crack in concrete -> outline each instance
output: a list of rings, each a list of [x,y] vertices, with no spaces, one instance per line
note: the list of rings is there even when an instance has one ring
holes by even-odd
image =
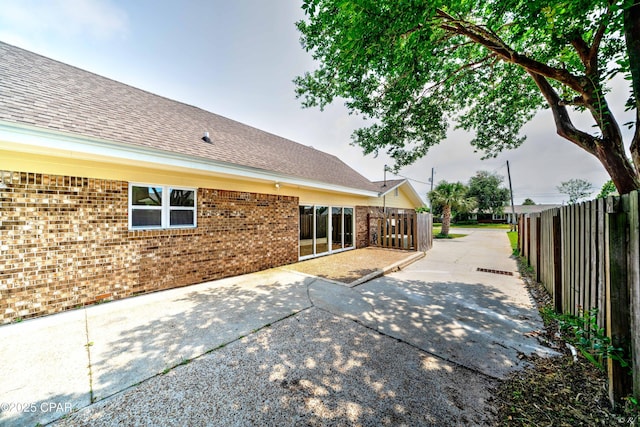
[[[90,347],[94,344],[90,340],[89,333],[88,316],[87,311],[88,310],[84,309],[85,325],[85,342],[86,340],[85,347],[87,352],[88,364],[87,369],[88,367],[89,385],[89,390],[90,404],[95,403],[95,398],[93,388],[93,371],[91,359],[91,354]]]

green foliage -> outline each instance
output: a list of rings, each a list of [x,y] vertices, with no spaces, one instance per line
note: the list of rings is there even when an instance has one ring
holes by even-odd
[[[495,214],[502,214],[504,205],[509,201],[510,193],[508,189],[501,187],[504,179],[502,176],[486,171],[478,171],[475,176],[471,177],[469,183],[469,189],[468,196],[476,198],[477,202],[478,211]]]
[[[518,232],[516,231],[511,231],[507,233],[512,249],[513,256],[514,255],[519,255],[518,246]]]
[[[595,197],[600,198],[606,198],[610,195],[618,195],[617,190],[612,180],[608,180],[602,187],[599,194]]]
[[[563,182],[557,188],[560,193],[567,194],[569,197],[569,203],[572,204],[577,203],[581,199],[588,197],[592,194],[593,189],[593,185],[589,182],[585,180],[581,179],[571,179],[568,181]]]
[[[618,362],[623,367],[627,367],[631,369],[629,359],[624,349],[611,345],[611,339],[607,337],[604,328],[598,326],[597,319],[598,310],[596,308],[586,311],[582,310],[579,316],[565,314],[559,315],[548,312],[547,315],[555,318],[558,322],[560,330],[568,341],[577,347],[585,358],[600,370],[605,371],[605,359],[611,359]]]
[[[487,157],[496,156],[501,150],[518,147],[525,140],[520,129],[541,109],[553,107],[556,119],[568,123],[563,136],[599,158],[595,143],[603,141],[624,148],[621,139],[612,127],[611,113],[605,97],[609,80],[617,74],[635,82],[640,77],[631,72],[628,49],[624,36],[633,37],[623,26],[628,10],[636,7],[633,0],[455,0],[302,0],[305,19],[296,24],[301,34],[301,44],[317,63],[316,69],[296,78],[296,94],[304,107],[323,107],[337,100],[344,102],[349,111],[372,121],[370,126],[356,130],[352,136],[352,144],[361,146],[365,154],[378,154],[382,149],[395,160],[394,170],[412,163],[445,138],[450,123],[474,134],[470,143]],[[581,132],[570,120],[569,111],[590,111],[598,128],[595,133],[589,128]],[[620,158],[621,165],[608,165],[629,171],[627,158]],[[628,105],[634,110],[637,106],[633,92]]]
[[[459,182],[451,183],[442,180],[433,191],[429,192],[428,196],[433,206],[442,206],[442,228],[440,235],[447,236],[449,231],[452,215],[452,210],[459,212],[468,212],[475,208],[477,203],[475,199],[468,196],[468,187]]]
[[[416,209],[416,212],[421,213],[427,213],[431,212],[431,210],[428,206],[424,205]]]
[[[455,228],[478,228],[501,229],[508,230],[511,228],[509,224],[495,223],[479,223],[476,221],[460,221],[455,223]]]
[[[438,233],[434,235],[434,238],[439,239],[451,239],[458,238],[466,236],[466,234],[458,233],[447,233],[446,235],[442,233]]]
[[[473,210],[477,205],[475,199],[468,197],[469,188],[460,182],[451,183],[444,181],[440,181],[433,191],[429,192],[429,198],[434,204],[448,206],[460,212],[467,212]]]
[[[523,203],[523,205],[536,205],[536,204],[532,199],[528,198],[526,198]]]

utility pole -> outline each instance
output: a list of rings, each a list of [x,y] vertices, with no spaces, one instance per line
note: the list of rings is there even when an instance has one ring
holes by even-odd
[[[384,178],[383,189],[384,187],[386,192],[387,182],[386,176],[388,167],[385,163],[384,168]],[[386,213],[386,195],[383,195],[383,212]]]
[[[431,185],[431,191],[433,191],[434,181],[434,169],[432,166],[431,173],[431,181],[430,179]]]
[[[388,167],[385,163],[384,168],[384,180],[383,187],[386,187],[386,180],[387,182],[386,176]]]
[[[512,185],[510,173],[509,163],[508,159],[506,162],[508,175],[509,185],[511,200],[512,214],[511,227],[511,231],[516,231],[515,220],[515,218],[516,220],[513,194]]]
[[[434,169],[432,166],[431,171],[431,176],[430,181],[429,181],[431,185],[429,186],[431,187],[430,191],[433,191],[434,183]],[[430,197],[427,194],[427,197],[429,201],[429,208],[433,209],[432,208],[432,205]]]

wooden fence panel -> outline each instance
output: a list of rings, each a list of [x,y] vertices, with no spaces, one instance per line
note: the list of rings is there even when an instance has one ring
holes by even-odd
[[[571,314],[575,314],[575,284],[577,280],[575,261],[576,256],[575,255],[576,227],[575,205],[568,206],[568,233],[569,255],[564,267],[567,268],[569,281],[568,286],[568,305],[566,313]]]
[[[416,219],[417,233],[417,245],[418,251],[427,251],[431,249],[433,244],[433,218],[431,214],[425,213],[418,214]]]
[[[629,208],[629,255],[628,276],[630,292],[630,301],[631,305],[630,310],[631,346],[632,363],[635,368],[633,372],[634,395],[640,398],[640,199],[639,192],[630,193]]]
[[[607,210],[608,214],[609,250],[609,270],[607,286],[607,334],[611,339],[611,344],[615,347],[628,347],[631,339],[630,328],[630,305],[628,283],[628,258],[629,254],[628,239],[629,222],[628,224],[629,199],[628,195],[623,195],[619,203],[609,203],[613,198],[609,197]],[[608,363],[609,383],[609,397],[612,402],[616,402],[627,396],[632,387],[631,378],[620,364],[609,359]]]
[[[561,235],[562,243],[562,263],[560,266],[560,270],[562,273],[562,309],[559,313],[567,313],[569,305],[567,289],[569,288],[569,272],[566,266],[569,255],[569,238],[568,211],[564,208],[560,210],[560,228],[562,231]]]
[[[610,399],[617,401],[628,393],[631,379],[635,396],[640,397],[640,198],[638,191],[621,197],[612,197],[554,209],[540,213],[522,216],[518,221],[518,246],[521,254],[536,271],[536,276],[544,285],[553,299],[556,310],[568,314],[581,315],[583,311],[598,309],[598,325],[606,328],[614,345],[630,347],[634,367],[633,376],[629,376],[619,365],[610,362]]]
[[[533,267],[536,272],[539,270],[537,263],[537,247],[538,239],[537,220],[540,214],[531,214],[528,219],[529,223],[529,237],[530,241],[528,247],[528,253],[529,265]]]
[[[554,284],[553,288],[554,290],[553,294],[554,298],[554,307],[557,312],[562,312],[563,304],[563,293],[562,278],[563,270],[562,265],[563,261],[562,256],[562,244],[561,221],[561,212],[559,208],[553,217],[553,225],[552,230],[553,236],[554,272],[553,276]]]
[[[596,306],[600,308],[598,315],[598,325],[604,328],[606,321],[605,322],[606,310],[603,308],[606,306],[605,301],[606,296],[605,292],[606,288],[606,280],[607,268],[605,262],[605,256],[607,244],[605,238],[605,219],[606,213],[605,204],[605,200],[601,198],[596,201],[597,207],[597,216],[596,220],[597,226],[597,261],[598,265],[597,278],[597,288],[596,292],[597,296],[597,301]]]
[[[540,255],[539,260],[540,270],[539,281],[541,281],[551,296],[556,300],[561,300],[561,289],[556,290],[556,284],[561,283],[561,278],[556,276],[560,274],[560,256],[561,240],[559,224],[560,224],[560,209],[551,209],[540,213]]]

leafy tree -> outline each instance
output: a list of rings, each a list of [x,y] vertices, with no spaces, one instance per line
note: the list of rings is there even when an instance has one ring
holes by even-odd
[[[424,205],[415,209],[417,213],[430,213],[431,211],[431,210],[428,206]]]
[[[528,198],[527,198],[523,201],[523,205],[536,205],[536,204],[532,199]]]
[[[580,199],[585,198],[591,195],[593,191],[593,185],[589,182],[585,180],[581,179],[573,179],[561,183],[561,185],[557,187],[558,191],[569,196],[569,203],[572,204],[577,203]]]
[[[468,196],[476,198],[479,212],[489,212],[493,214],[499,214],[503,213],[503,207],[509,201],[510,193],[508,189],[500,187],[504,179],[502,176],[486,171],[479,171],[469,180],[469,191]]]
[[[445,181],[441,181],[432,192],[431,190],[428,195],[433,204],[442,206],[442,221],[441,236],[448,236],[451,222],[452,209],[462,212],[467,212],[475,208],[476,204],[476,199],[468,196],[468,188],[463,184],[459,182],[451,183]]]
[[[337,99],[342,99],[349,110],[373,121],[370,126],[356,130],[351,138],[368,154],[385,150],[395,161],[395,170],[425,155],[430,147],[444,139],[449,121],[454,120],[458,128],[476,132],[471,143],[486,156],[494,156],[504,149],[518,147],[526,138],[519,133],[521,129],[540,109],[551,109],[557,133],[599,159],[620,192],[626,193],[640,186],[640,1],[636,0],[347,0],[302,0],[306,19],[297,23],[303,46],[318,63],[317,69],[295,79],[297,95],[305,107],[323,107]],[[624,141],[620,127],[607,100],[608,83],[613,76],[620,76],[629,81],[630,95],[625,107],[635,112],[634,120],[626,125],[635,130],[630,141]],[[573,119],[574,113],[583,111],[590,115],[595,126],[579,129]],[[625,142],[629,144],[631,159],[626,155]]]
[[[598,198],[606,198],[610,195],[618,195],[615,185],[614,185],[612,180],[608,180],[602,187],[599,194],[595,197]]]

